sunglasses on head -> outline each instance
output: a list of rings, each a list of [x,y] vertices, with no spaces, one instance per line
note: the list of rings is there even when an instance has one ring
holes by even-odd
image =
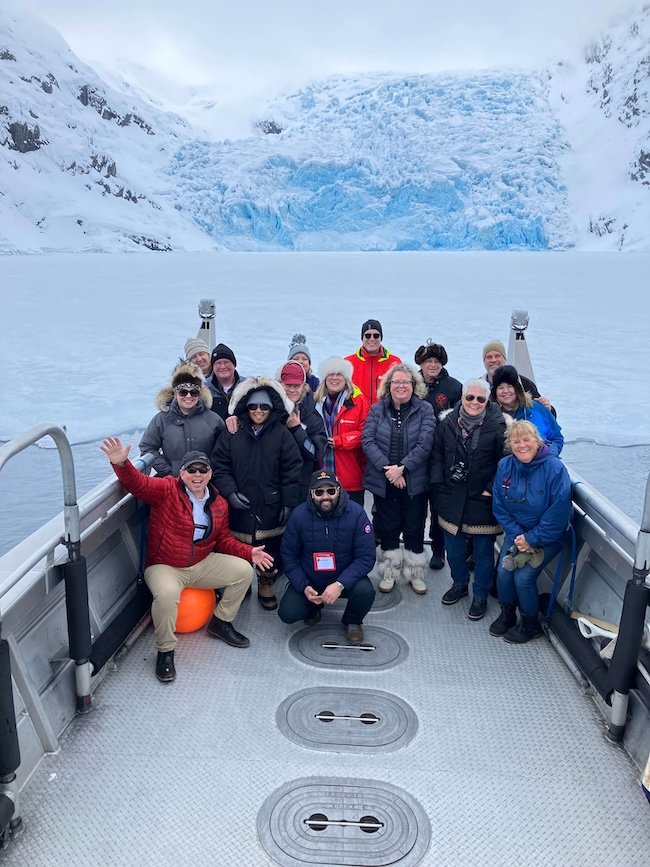
[[[487,399],[485,396],[480,395],[464,394],[464,399],[470,402],[475,400],[479,403],[482,404],[486,403]]]
[[[330,496],[334,496],[337,492],[337,488],[331,487],[326,488],[317,488],[313,490],[313,494],[317,497],[321,497],[326,494]]]
[[[200,389],[181,387],[176,388],[176,392],[179,396],[186,397],[190,396],[193,397],[198,397],[200,393]]]
[[[204,475],[209,472],[209,468],[204,465],[192,465],[184,469],[186,473],[192,474],[201,473],[199,474]]]
[[[266,412],[271,410],[272,406],[267,403],[247,403],[247,410],[252,411],[261,410]]]
[[[367,339],[380,339],[381,335],[377,332],[365,332],[363,336]]]

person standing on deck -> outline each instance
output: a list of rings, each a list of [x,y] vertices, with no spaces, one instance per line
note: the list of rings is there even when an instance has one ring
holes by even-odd
[[[138,471],[128,459],[130,446],[122,446],[118,437],[107,437],[100,448],[111,462],[114,471],[125,489],[151,507],[144,578],[153,595],[152,614],[157,652],[156,677],[162,682],[174,681],[176,675],[174,659],[176,644],[175,625],[181,592],[186,587],[219,589],[223,591],[207,629],[208,634],[236,648],[247,648],[251,641],[233,628],[232,624],[252,580],[251,562],[262,569],[271,569],[274,559],[264,551],[264,545],[254,547],[236,540],[229,532],[227,503],[210,483],[212,472],[208,456],[197,450],[187,452],[182,459],[179,477],[150,477]]]
[[[483,378],[492,386],[494,372],[499,367],[507,364],[505,345],[499,340],[492,340],[485,344],[482,351],[483,357],[483,361],[486,372]],[[536,400],[555,414],[551,402],[548,398],[541,396],[536,384],[531,380],[521,375],[521,380],[523,384],[525,391],[529,392],[532,398]]]
[[[344,359],[352,364],[352,381],[361,391],[370,406],[378,401],[378,389],[380,380],[394,364],[400,364],[402,360],[382,345],[383,333],[381,323],[375,319],[368,319],[363,324],[361,330],[361,337],[362,343],[358,350]]]
[[[218,414],[225,422],[228,417],[228,404],[231,392],[242,379],[236,368],[237,362],[234,352],[225,344],[219,343],[211,353],[211,365],[212,375],[206,383],[213,397],[213,403],[212,410]],[[231,429],[229,425],[229,430],[233,431],[236,427]]]
[[[414,360],[418,365],[427,390],[425,398],[432,406],[438,423],[441,419],[442,414],[453,408],[461,398],[462,384],[456,379],[450,376],[446,368],[448,357],[445,347],[430,340],[416,350]],[[442,529],[439,525],[434,496],[429,495],[431,556],[429,564],[429,569],[438,570],[443,569],[445,560],[444,537]]]
[[[306,382],[312,392],[315,392],[320,382],[319,378],[313,373],[311,363],[311,354],[306,342],[306,337],[302,334],[298,333],[293,335],[292,341],[290,345],[287,361],[296,361],[305,369]]]
[[[211,355],[210,350],[207,344],[200,338],[189,338],[184,345],[185,357],[187,361],[198,366],[207,382],[212,374]]]

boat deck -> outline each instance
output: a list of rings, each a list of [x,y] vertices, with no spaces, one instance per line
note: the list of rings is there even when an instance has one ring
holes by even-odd
[[[176,683],[161,685],[153,675],[155,652],[150,628],[118,661],[95,694],[92,712],[75,718],[62,736],[60,753],[45,757],[21,796],[24,831],[0,856],[1,864],[40,867],[86,865],[204,865],[260,867],[277,864],[438,865],[647,865],[650,851],[650,821],[637,770],[623,749],[605,741],[603,720],[590,697],[586,696],[545,637],[524,646],[512,646],[488,635],[488,626],[499,610],[492,598],[484,621],[468,621],[469,598],[447,608],[439,600],[449,581],[446,571],[430,574],[428,595],[421,597],[402,587],[399,605],[372,611],[366,621],[366,642],[378,651],[331,649],[317,665],[308,658],[314,636],[342,641],[339,606],[327,610],[319,627],[282,625],[275,612],[264,612],[254,598],[245,601],[235,625],[252,639],[251,649],[234,649],[199,632],[179,637]],[[389,732],[381,746],[373,742],[375,725],[342,720],[341,735],[331,735],[333,722],[316,722],[330,747],[315,749],[287,739],[275,714],[292,694],[316,688],[315,706],[334,711],[349,702],[381,717],[385,698],[405,725],[391,746]],[[304,815],[322,814],[340,823],[332,827],[306,826]],[[378,817],[379,830],[359,830],[354,817]],[[295,656],[296,637],[307,637],[307,656]],[[374,669],[368,659],[383,651],[387,666]],[[267,851],[283,847],[286,833],[288,855],[272,858]],[[277,809],[266,800],[280,788],[283,792]],[[315,715],[305,713],[307,727]]]

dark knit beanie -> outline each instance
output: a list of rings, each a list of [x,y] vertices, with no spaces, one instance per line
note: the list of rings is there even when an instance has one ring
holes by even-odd
[[[447,364],[448,356],[444,346],[432,342],[430,338],[426,343],[427,344],[422,345],[416,350],[414,358],[416,364],[420,365],[426,360],[432,358],[436,358],[443,366]]]
[[[212,352],[211,357],[211,363],[214,364],[217,360],[224,359],[231,361],[236,368],[237,363],[236,358],[232,350],[226,345],[222,343],[218,343]]]
[[[492,379],[492,386],[491,399],[496,401],[496,392],[499,385],[504,384],[509,384],[514,388],[520,401],[525,401],[525,392],[519,375],[515,367],[511,365],[502,365],[494,371]]]
[[[383,332],[381,324],[378,320],[374,319],[370,319],[365,321],[361,328],[361,338],[363,339],[365,332],[369,329],[373,329],[379,332],[381,338],[383,339]]]

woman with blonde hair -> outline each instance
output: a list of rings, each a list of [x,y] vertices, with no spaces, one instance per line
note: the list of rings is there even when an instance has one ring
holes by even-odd
[[[429,485],[428,462],[432,448],[436,421],[432,406],[424,399],[427,392],[421,375],[409,364],[400,363],[392,366],[380,382],[377,402],[370,409],[363,432],[362,445],[368,461],[364,474],[364,486],[374,494],[381,549],[381,555],[378,567],[381,577],[379,588],[381,592],[390,592],[403,565],[403,575],[417,594],[425,594],[427,589],[424,579],[424,569],[427,564],[423,543]],[[400,533],[404,539],[403,557],[400,547]]]
[[[514,421],[506,431],[506,450],[512,452],[499,462],[493,486],[493,511],[505,534],[497,570],[497,586],[501,615],[490,627],[490,634],[504,639],[510,643],[524,643],[543,635],[538,620],[538,598],[537,579],[546,564],[560,552],[571,515],[571,485],[568,473],[561,460],[553,454],[535,426],[527,421]],[[520,623],[516,626],[516,608],[518,604],[521,615]]]

